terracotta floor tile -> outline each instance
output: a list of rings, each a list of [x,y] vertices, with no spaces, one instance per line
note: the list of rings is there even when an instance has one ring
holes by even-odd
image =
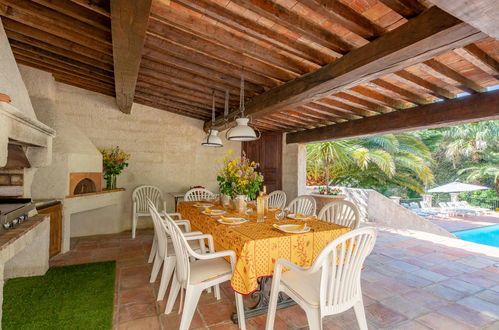
[[[178,314],[177,312],[173,312],[167,315],[163,314],[160,316],[164,329],[178,330],[180,325],[182,314]],[[190,324],[190,329],[201,329],[206,328],[206,326],[197,310],[194,314]]]
[[[450,318],[474,327],[481,327],[491,322],[495,319],[482,313],[477,312],[473,310],[459,304],[450,304],[443,307],[438,310],[439,313],[447,316]]]
[[[481,287],[453,278],[449,279],[441,282],[440,284],[445,285],[443,286],[449,287],[455,290],[463,293],[467,295],[473,294],[477,292],[482,290],[482,288]]]
[[[395,296],[382,300],[380,303],[386,307],[406,316],[407,318],[412,319],[416,317],[430,312],[430,310],[423,306],[401,296]]]
[[[426,269],[420,269],[418,270],[413,272],[413,274],[433,282],[439,282],[444,280],[448,278],[447,276],[437,273],[431,271]]]
[[[407,321],[400,324],[394,327],[388,328],[391,330],[428,330],[429,328],[416,321],[412,321],[411,319],[411,321]]]
[[[121,305],[132,304],[143,303],[147,304],[148,303],[154,303],[155,299],[154,292],[152,285],[147,284],[142,286],[134,288],[128,289],[124,289],[120,291],[120,297],[119,297]]]
[[[246,319],[246,326],[247,330],[264,330],[266,323],[267,317],[264,313],[264,315],[261,315]],[[286,323],[280,317],[276,315],[275,322],[273,328],[273,330],[285,330],[289,329]]]
[[[467,295],[461,292],[442,285],[440,284],[435,284],[422,288],[426,291],[438,297],[451,301],[455,301],[461,299]]]
[[[394,326],[408,319],[407,317],[393,310],[386,307],[380,303],[375,303],[366,307],[366,317],[375,323],[379,326],[384,327]]]
[[[156,316],[152,316],[154,317],[149,317],[135,320],[119,324],[118,330],[160,330],[161,328],[161,324],[159,318]]]
[[[432,312],[421,317],[416,320],[432,329],[437,330],[450,330],[448,329],[457,330],[472,330],[473,328],[469,326],[438,313]]]
[[[209,327],[209,330],[237,330],[239,329],[238,325],[235,324],[231,322],[227,322],[222,324],[214,325]]]
[[[467,297],[457,301],[457,303],[479,312],[481,312],[489,316],[499,319],[499,305],[471,296],[472,297]]]
[[[155,303],[150,303],[148,304],[134,304],[124,305],[120,308],[119,313],[119,323],[123,323],[137,319],[145,318],[146,317],[157,316],[157,311]]]
[[[422,290],[415,290],[407,292],[402,296],[410,301],[411,301],[415,304],[418,304],[432,310],[439,307],[446,305],[447,301]]]
[[[198,309],[202,316],[207,326],[213,325],[230,319],[230,317],[235,311],[234,305],[225,300],[220,300],[222,301],[209,304],[198,304]]]
[[[285,321],[289,328],[298,328],[302,327],[307,326],[308,322],[305,312],[299,305],[295,305],[289,307],[277,310],[277,314],[281,319]]]
[[[499,306],[499,294],[496,292],[492,290],[485,290],[475,294],[475,297],[488,301]]]

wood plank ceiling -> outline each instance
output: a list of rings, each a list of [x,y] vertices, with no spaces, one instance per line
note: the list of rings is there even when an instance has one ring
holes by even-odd
[[[424,0],[158,0],[153,0],[135,92],[134,102],[198,119],[210,120],[211,90],[215,89],[217,114],[222,114],[225,90],[229,91],[231,108],[236,109],[238,105],[241,67],[244,67],[247,100],[329,64],[353,50],[366,45],[423,13],[432,5]],[[340,123],[454,98],[463,93],[481,93],[491,86],[499,84],[499,40],[484,36],[481,40],[387,75],[326,96],[303,105],[260,117],[252,123],[263,131],[293,132]],[[109,0],[0,0],[0,16],[18,63],[51,72],[57,81],[115,97],[113,54]]]

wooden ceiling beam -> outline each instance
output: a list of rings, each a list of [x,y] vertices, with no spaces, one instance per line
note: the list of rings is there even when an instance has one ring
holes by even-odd
[[[499,39],[499,8],[497,0],[475,0],[467,1],[445,0],[429,0],[434,4],[443,10],[482,31],[495,39]]]
[[[329,106],[334,107],[334,108],[344,112],[358,116],[369,116],[375,114],[376,114],[376,112],[365,110],[364,109],[352,106],[346,103],[341,100],[336,99],[333,95],[328,97],[324,98],[314,101],[317,103],[324,104],[322,105]]]
[[[61,56],[67,57],[86,64],[109,72],[113,72],[113,68],[112,64],[108,64],[92,58],[86,56],[80,53],[75,52],[55,46],[19,33],[15,32],[5,29],[7,35],[10,41],[10,42],[15,41],[30,45],[42,50]]]
[[[19,35],[23,35],[31,39],[35,39],[42,42],[70,51],[77,53],[102,62],[108,64],[113,64],[113,59],[111,53],[112,52],[106,53],[106,49],[102,49],[96,50],[93,48],[88,47],[52,33],[38,29],[6,17],[2,17],[2,22],[6,31],[10,31],[18,33]]]
[[[350,91],[368,98],[369,99],[380,102],[385,105],[397,109],[404,109],[409,108],[413,106],[413,104],[404,100],[397,99],[382,93],[379,88],[376,88],[367,84],[362,84],[351,88]]]
[[[306,19],[271,0],[232,0],[232,2],[278,24],[285,27],[291,31],[333,51],[339,55],[344,54],[351,50],[353,46],[337,35],[326,29],[318,25],[311,22]]]
[[[231,76],[239,80],[241,73],[241,67],[225,60],[209,56],[194,48],[190,48],[184,44],[177,44],[161,35],[157,35],[149,32],[146,39],[146,46],[144,50],[144,55],[148,54],[149,49],[175,57],[191,63],[195,63],[211,69]],[[247,84],[251,84],[265,88],[273,87],[280,84],[279,80],[261,75],[252,71],[246,70],[245,73],[245,79]]]
[[[139,80],[137,83],[137,88],[136,92],[144,93],[158,97],[160,97],[173,102],[176,102],[197,108],[211,110],[211,105],[205,102],[198,102],[194,100],[190,99],[186,99],[175,95],[169,92],[164,91],[160,89],[154,88],[154,86],[143,82]]]
[[[38,3],[38,4],[56,11],[76,19],[82,22],[90,25],[106,32],[110,33],[110,22],[109,18],[99,15],[95,15],[95,12],[70,1],[50,0],[31,0],[34,2]]]
[[[18,10],[15,8],[9,7],[4,17],[6,17],[12,20],[23,24],[35,29],[38,29],[48,34],[64,39],[105,54],[108,54],[113,50],[110,44],[103,43],[89,37],[84,34],[67,27],[56,26],[49,20],[34,16]]]
[[[253,21],[210,0],[196,0],[195,2],[191,0],[173,0],[176,2],[189,9],[206,16],[216,21],[229,26],[233,29],[269,44],[288,53],[319,65],[323,65],[335,61],[334,57],[292,38],[270,28],[268,28]]]
[[[422,87],[426,89],[436,97],[441,97],[449,99],[452,99],[456,97],[456,95],[448,90],[426,80],[406,70],[402,70],[395,73],[395,74],[399,79],[403,79],[406,83],[410,84],[413,83],[418,86]]]
[[[409,90],[405,89],[386,80],[382,78],[378,78],[371,81],[371,83],[397,94],[404,99],[412,103],[420,105],[432,103],[432,100],[424,97],[416,93]]]
[[[109,0],[71,0],[71,1],[80,5],[81,6],[91,10],[96,13],[97,13],[106,17],[110,17],[110,5]]]
[[[337,93],[332,95],[333,97],[340,98],[342,102],[350,105],[356,107],[360,107],[368,111],[372,111],[380,113],[387,113],[392,111],[392,108],[382,105],[377,102],[373,102],[363,97],[358,96],[353,94],[347,90],[346,91]]]
[[[324,16],[330,21],[341,25],[347,29],[367,40],[373,40],[388,31],[387,30],[373,22],[349,6],[339,1],[333,0],[300,0],[301,3],[316,12]]]
[[[311,109],[320,110],[321,112],[336,116],[338,120],[349,119],[354,119],[361,118],[361,117],[339,110],[335,107],[329,105],[325,106],[325,105],[314,102],[310,102],[305,105],[303,105],[303,107]]]
[[[19,12],[32,17],[37,24],[51,25],[57,29],[66,29],[78,34],[80,34],[86,38],[109,45],[111,44],[111,36],[108,32],[98,29],[80,21],[72,19],[72,18],[29,0],[0,0],[0,3],[6,5]]]
[[[203,38],[194,33],[190,33],[173,26],[167,24],[151,16],[151,23],[149,24],[148,31],[169,40],[170,41],[187,47],[191,47],[205,55],[216,58],[220,60],[232,63],[238,63],[240,67],[244,66],[246,70],[254,72],[281,81],[288,81],[296,78],[300,74],[288,71],[247,55],[231,48],[229,45],[223,46],[219,44]]]
[[[147,81],[151,78],[158,82],[165,84],[173,85],[179,88],[200,94],[205,95],[211,101],[211,94],[214,89],[216,92],[215,97],[215,101],[217,105],[224,105],[224,95],[225,91],[215,89],[207,85],[203,85],[191,80],[187,80],[182,78],[178,78],[173,76],[169,76],[142,66],[139,72],[142,79]],[[239,101],[237,97],[231,96],[230,101],[232,104]]]
[[[436,7],[432,7],[415,18],[360,48],[353,50],[336,61],[312,73],[300,77],[253,98],[246,104],[247,114],[255,118],[293,108],[349,88],[364,82],[372,80],[435,57],[457,47],[460,47],[484,38],[484,34]],[[218,118],[214,127],[222,127],[224,123],[222,118]],[[211,123],[206,122],[205,129],[209,129]]]
[[[101,94],[109,96],[114,97],[114,89],[110,89],[101,87],[96,87],[92,85],[89,85],[77,80],[73,79],[68,79],[66,76],[62,75],[54,75],[54,79],[58,82],[83,89],[89,91],[95,92]]]
[[[138,76],[144,43],[150,12],[151,4],[151,0],[143,0],[139,1],[131,0],[111,0],[110,4],[113,47],[114,69],[116,97],[116,102],[121,112],[129,114],[132,108],[136,84]]]
[[[43,57],[47,59],[56,61],[67,65],[72,66],[77,70],[82,70],[91,74],[98,76],[112,79],[113,75],[112,72],[102,69],[96,67],[92,65],[87,64],[69,57],[50,52],[23,42],[20,42],[16,40],[11,40],[10,44],[12,48],[20,49],[25,52],[29,52],[34,56],[38,56]]]
[[[204,87],[224,93],[227,88],[230,94],[230,99],[239,100],[239,90],[235,88],[230,88],[225,84],[188,72],[160,63],[155,62],[145,58],[142,59],[141,70],[147,70],[143,73],[147,72],[151,75],[158,77],[166,78],[167,80],[174,79],[178,79],[189,83],[189,85]],[[249,92],[248,97],[256,94]]]
[[[166,54],[163,54],[149,49],[143,53],[143,60],[148,59],[167,66],[172,67],[216,81],[225,84],[227,89],[233,89],[240,90],[240,79],[198,64]],[[245,82],[245,91],[250,96],[256,94],[262,93],[264,89],[250,82]]]
[[[146,93],[141,92],[137,91],[136,95],[141,98],[151,101],[151,102],[174,108],[188,113],[200,115],[209,118],[211,115],[211,110],[194,107],[186,105],[182,103],[172,101]]]
[[[238,52],[240,56],[246,55],[273,66],[280,69],[287,71],[293,74],[300,75],[318,69],[320,66],[316,64],[312,64],[300,58],[287,54],[281,54],[273,48],[263,46],[251,38],[248,38],[246,34],[236,33],[222,26],[212,24],[202,17],[198,18],[191,15],[185,10],[174,10],[169,5],[165,5],[160,2],[153,2],[152,9],[152,17],[163,23],[186,31],[201,38]]]
[[[287,134],[286,143],[307,143],[369,136],[433,128],[455,125],[478,121],[499,119],[499,91],[492,91],[473,95],[446,101],[429,104],[406,110],[370,117],[355,121],[350,121],[345,123],[328,126],[293,134]]]
[[[173,113],[179,115],[185,116],[201,120],[206,120],[206,119],[210,115],[206,116],[200,115],[201,114],[191,113],[187,112],[181,109],[178,109],[169,105],[165,105],[161,103],[151,101],[140,96],[136,96],[136,103],[148,106],[153,108],[162,110]]]
[[[462,75],[458,72],[454,70],[446,65],[434,59],[427,60],[423,64],[430,68],[451,79],[457,82],[466,87],[466,91],[472,93],[476,92],[480,93],[486,91],[485,87],[482,86],[470,79]]]
[[[454,52],[465,59],[472,64],[493,77],[499,80],[499,62],[489,55],[475,44],[471,44],[462,48],[455,49]]]
[[[407,19],[413,18],[425,10],[426,8],[416,0],[379,0],[384,4],[391,9],[396,12],[403,17]]]

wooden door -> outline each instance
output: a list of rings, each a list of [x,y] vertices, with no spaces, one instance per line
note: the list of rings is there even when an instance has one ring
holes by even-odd
[[[61,249],[62,241],[62,205],[60,202],[56,204],[45,208],[37,210],[39,214],[50,214],[50,242],[49,253],[50,257],[60,253]]]
[[[242,146],[242,150],[250,160],[254,161],[260,164],[259,170],[264,176],[264,184],[269,192],[282,189],[282,133],[262,133],[260,140],[248,142],[243,142]]]

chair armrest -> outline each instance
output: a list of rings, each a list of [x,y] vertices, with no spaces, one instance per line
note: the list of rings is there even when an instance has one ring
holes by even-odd
[[[195,236],[202,235],[204,234],[200,231],[195,231],[193,232],[189,232],[183,233],[184,235],[184,237]]]
[[[180,225],[184,226],[186,232],[191,232],[191,227],[190,222],[189,220],[185,220],[181,219],[183,220],[175,220],[175,222],[179,227]]]
[[[175,217],[179,218],[177,219],[180,220],[182,219],[182,215],[179,213],[167,213],[169,216],[173,218]]]
[[[208,242],[209,252],[211,253],[215,252],[214,247],[213,239],[211,235],[207,234],[202,234],[201,232],[201,234],[184,236],[187,241],[192,240],[199,240],[200,248],[201,246],[201,251],[204,256],[205,250],[205,238]],[[192,255],[196,258],[201,259],[197,257],[198,256]],[[197,255],[198,254],[193,251],[192,252]]]
[[[302,267],[295,264],[285,259],[280,258],[278,258],[275,264],[277,269],[277,266],[284,267],[288,268],[295,271],[303,272],[307,272],[310,268],[311,267]]]
[[[202,259],[204,260],[213,259],[225,257],[229,257],[232,270],[233,271],[234,271],[237,258],[235,252],[232,250],[224,250],[224,251],[205,253],[207,254],[199,254],[194,252],[193,256],[197,259]]]

